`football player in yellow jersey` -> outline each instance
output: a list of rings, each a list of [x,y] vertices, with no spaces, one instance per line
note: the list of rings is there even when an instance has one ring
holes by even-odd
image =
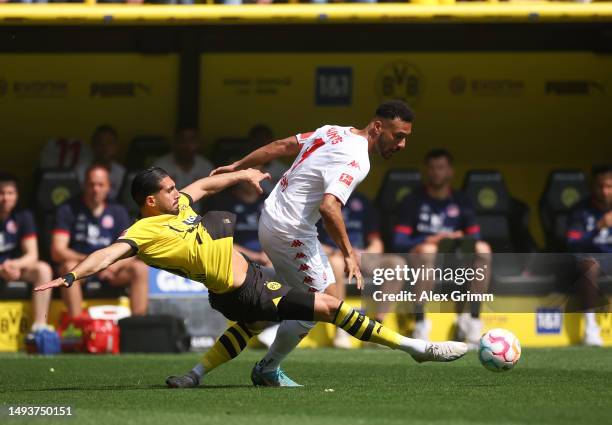
[[[34,289],[39,291],[62,286],[70,287],[74,282],[100,272],[118,260],[136,255],[150,266],[161,268],[203,283],[209,290],[209,303],[234,323],[224,333],[191,371],[181,376],[171,376],[166,380],[167,386],[184,388],[198,386],[204,374],[237,356],[267,323],[285,320],[311,320],[333,323],[360,340],[376,343],[408,353],[417,361],[453,361],[467,353],[467,345],[457,342],[434,343],[404,337],[363,315],[338,299],[328,294],[307,292],[265,279],[258,266],[234,250],[231,237],[214,238],[207,229],[207,222],[193,210],[191,205],[201,199],[242,181],[252,184],[261,192],[260,182],[270,176],[254,169],[249,169],[203,178],[178,191],[173,181],[162,168],[152,167],[137,174],[131,188],[133,198],[140,207],[141,218],[129,228],[112,244],[89,255],[69,273]],[[274,381],[280,386],[291,386],[292,382],[279,369]]]

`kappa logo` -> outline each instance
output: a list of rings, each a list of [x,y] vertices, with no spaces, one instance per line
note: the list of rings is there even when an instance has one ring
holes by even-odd
[[[272,281],[266,283],[267,288],[272,291],[275,291],[281,288],[282,286],[280,283]]]
[[[354,160],[352,161],[348,164],[349,166],[360,170],[360,166],[358,162]]]
[[[310,269],[310,267],[306,264],[301,264],[299,268],[299,271],[306,271]]]
[[[347,186],[350,186],[352,183],[354,179],[351,175],[344,173],[342,173],[339,178],[339,181],[343,183]]]
[[[291,243],[291,247],[296,248],[294,247],[299,247],[305,245],[299,240],[295,240]]]
[[[306,255],[304,253],[300,252],[298,253],[297,253],[294,259],[297,260],[297,259],[301,259],[306,258]]]
[[[313,282],[313,279],[311,277],[307,276],[306,276],[303,281],[303,283],[308,284]]]

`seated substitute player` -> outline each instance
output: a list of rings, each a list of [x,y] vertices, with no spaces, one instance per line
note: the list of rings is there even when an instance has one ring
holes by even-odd
[[[404,351],[418,361],[451,361],[462,357],[467,351],[465,344],[457,342],[429,343],[404,337],[371,320],[330,295],[296,290],[287,285],[265,280],[259,268],[234,249],[232,237],[213,238],[207,230],[207,224],[192,208],[193,203],[241,181],[250,182],[262,194],[259,183],[270,176],[254,169],[243,170],[200,179],[179,192],[166,172],[156,166],[138,173],[132,184],[132,196],[141,209],[141,219],[134,224],[114,243],[91,254],[65,275],[36,289],[43,290],[55,287],[71,287],[75,281],[103,271],[119,260],[136,255],[149,265],[201,282],[208,288],[210,305],[234,322],[194,368],[185,375],[169,377],[166,382],[169,387],[193,387],[198,386],[203,375],[235,357],[246,347],[248,342],[268,321],[295,320],[317,320],[336,324],[357,338]]]
[[[593,196],[577,204],[570,214],[568,221],[567,241],[570,252],[579,253],[577,261],[581,275],[578,283],[585,309],[586,329],[585,336],[583,341],[585,345],[598,346],[603,346],[600,328],[596,321],[594,309],[597,303],[597,298],[599,290],[598,280],[602,274],[612,275],[612,166],[593,167]]]
[[[68,201],[59,207],[56,214],[56,222],[52,237],[51,254],[58,267],[59,273],[66,273],[89,254],[114,242],[123,230],[129,228],[130,222],[127,210],[121,205],[106,201],[110,190],[110,183],[108,169],[95,164],[86,173],[82,196]],[[148,269],[144,263],[135,259],[129,259],[114,264],[97,275],[98,279],[113,286],[123,286],[130,285],[130,304],[133,315],[146,315],[148,299]],[[83,295],[80,285],[69,288],[62,288],[64,298],[70,318],[82,315],[82,305]]]
[[[26,209],[18,209],[17,205],[19,196],[17,180],[14,176],[2,173],[0,177],[0,283],[18,280],[26,281],[36,287],[48,281],[52,276],[51,266],[39,259],[36,228],[32,213]],[[47,328],[47,317],[52,293],[33,292],[32,303],[34,318],[32,326],[32,332]]]
[[[491,247],[479,238],[480,227],[476,221],[471,201],[460,192],[452,189],[451,184],[454,173],[451,154],[446,149],[434,149],[427,153],[425,159],[426,182],[423,186],[405,198],[399,207],[400,215],[394,230],[394,244],[396,252],[406,252],[419,255],[419,262],[426,267],[433,267],[437,252],[452,252],[457,248],[477,254],[475,266],[482,267],[490,261]],[[475,347],[481,335],[482,324],[479,319],[480,303],[473,301],[470,305],[470,313],[462,312],[464,306],[458,306],[460,314],[457,323],[458,334],[461,339],[465,339],[471,347]],[[415,305],[416,323],[413,337],[428,340],[431,323],[425,319],[423,304],[419,303]],[[487,272],[484,282],[472,282],[469,289],[471,293],[484,293],[488,287],[489,275]],[[422,280],[415,285],[416,294],[432,290],[435,282]]]

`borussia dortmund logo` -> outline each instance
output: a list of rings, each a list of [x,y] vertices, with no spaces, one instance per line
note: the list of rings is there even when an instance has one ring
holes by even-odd
[[[397,99],[402,100],[412,105],[417,104],[423,94],[423,77],[419,69],[413,64],[402,61],[398,61],[388,64],[383,67],[379,73],[377,79],[377,92],[380,99],[383,100]]]
[[[266,283],[267,288],[272,291],[275,291],[281,288],[282,285],[281,284],[277,282],[272,281]]]

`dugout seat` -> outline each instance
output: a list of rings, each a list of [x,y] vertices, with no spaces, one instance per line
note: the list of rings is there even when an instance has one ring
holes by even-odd
[[[77,195],[81,192],[81,186],[79,182],[75,171],[69,170],[56,169],[54,170],[47,170],[40,173],[36,187],[33,205],[34,213],[40,228],[38,233],[39,249],[41,258],[48,261],[50,257],[51,231],[54,225],[56,207],[71,198]]]
[[[473,204],[477,221],[480,225],[482,239],[491,245],[494,254],[507,253],[506,255],[494,255],[492,282],[492,289],[497,293],[520,291],[525,292],[529,288],[534,291],[551,290],[555,287],[555,277],[546,270],[530,270],[532,254],[537,250],[528,228],[529,216],[529,210],[526,204],[512,197],[509,192],[502,174],[495,170],[472,170],[466,174],[463,185],[463,190]]]
[[[170,151],[170,147],[167,138],[163,136],[153,135],[146,135],[133,138],[128,149],[126,167],[128,171],[138,170],[149,167],[154,163],[156,159],[166,154]]]
[[[539,214],[546,241],[546,250],[552,252],[566,252],[566,241],[567,219],[570,211],[575,204],[589,195],[589,190],[586,174],[579,170],[565,169],[567,170],[554,170],[550,173],[544,190],[539,201]]]
[[[520,252],[521,243],[516,237],[515,233],[517,221],[518,206],[510,195],[503,176],[499,171],[489,170],[474,170],[467,173],[463,182],[463,191],[472,202],[476,216],[476,220],[480,225],[480,236],[490,244],[494,252]]]
[[[37,185],[35,203],[37,210],[46,213],[54,211],[57,206],[81,192],[81,186],[75,171],[69,170],[56,169],[52,170],[43,171],[40,176]]]
[[[386,247],[392,247],[393,229],[397,221],[397,210],[402,200],[408,195],[421,185],[421,174],[417,169],[392,169],[387,172],[384,178],[375,200],[375,204],[379,209],[381,217],[381,234]]]
[[[125,176],[120,191],[118,195],[117,202],[118,202],[127,208],[131,218],[135,218],[139,212],[139,207],[133,199],[131,195],[131,186],[134,179],[138,171],[129,171]]]

